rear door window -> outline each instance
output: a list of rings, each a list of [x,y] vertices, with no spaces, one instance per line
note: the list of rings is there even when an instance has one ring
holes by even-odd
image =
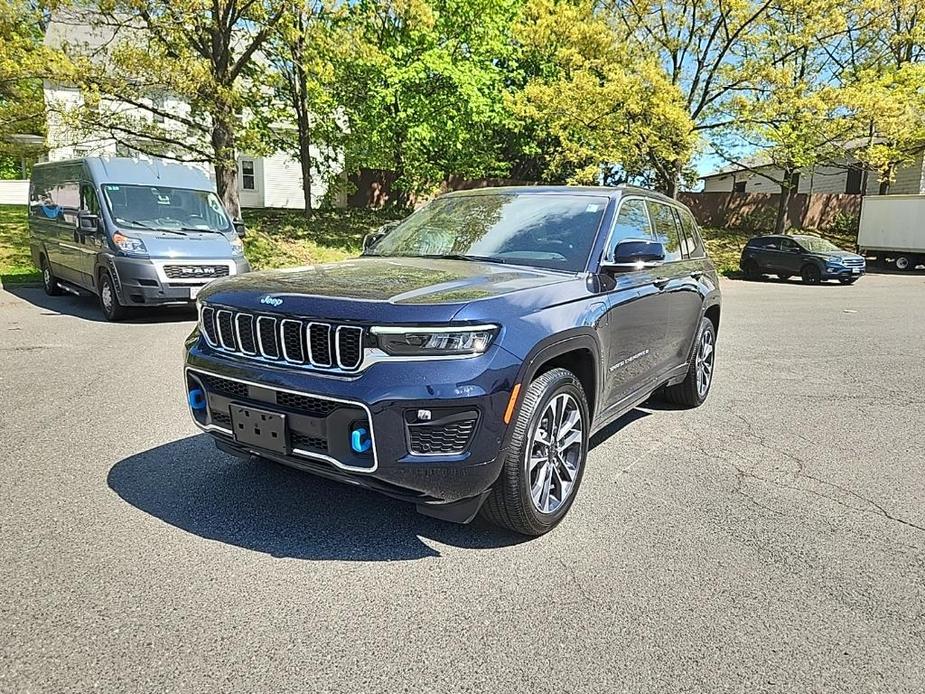
[[[683,235],[682,240],[682,255],[686,258],[703,258],[705,254],[702,242],[696,223],[691,214],[685,211],[676,209],[680,224]]]
[[[647,201],[647,204],[657,240],[663,244],[665,249],[665,262],[674,262],[682,259],[680,232],[673,208],[667,205],[653,201]]]

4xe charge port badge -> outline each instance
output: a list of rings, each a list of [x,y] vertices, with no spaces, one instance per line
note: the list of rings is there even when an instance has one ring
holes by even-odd
[[[240,443],[254,446],[278,453],[289,454],[289,449],[285,414],[272,412],[246,406],[231,404],[230,409],[234,439]]]

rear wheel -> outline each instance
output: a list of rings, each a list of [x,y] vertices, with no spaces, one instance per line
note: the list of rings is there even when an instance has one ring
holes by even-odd
[[[104,316],[107,320],[112,322],[119,321],[125,318],[127,314],[127,309],[120,304],[113,279],[108,269],[101,272],[100,283],[100,291],[99,298],[101,310]]]
[[[670,402],[690,408],[698,407],[704,403],[708,396],[711,387],[715,361],[716,330],[711,320],[707,318],[702,318],[685,380],[676,385],[666,387],[662,391],[663,398]]]
[[[538,376],[527,389],[517,415],[510,445],[499,477],[481,510],[483,516],[494,523],[525,535],[536,536],[546,533],[562,520],[573,503],[582,478],[587,454],[590,421],[589,410],[584,389],[574,374],[566,369],[556,368]]]
[[[807,284],[819,284],[821,281],[821,272],[816,265],[808,264],[803,267],[801,271],[801,277],[803,282]]]
[[[46,257],[42,254],[40,261],[40,268],[42,275],[43,288],[46,294],[50,296],[60,295],[62,291],[57,283],[57,279],[54,275],[51,269],[50,264]]]
[[[912,269],[914,266],[912,259],[908,256],[900,256],[895,259],[895,265],[898,270],[904,271]]]

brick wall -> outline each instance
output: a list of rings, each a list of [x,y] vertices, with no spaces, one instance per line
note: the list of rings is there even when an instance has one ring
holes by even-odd
[[[773,231],[780,194],[772,193],[712,193],[680,193],[679,200],[690,207],[700,226],[730,229],[746,229],[756,231]],[[796,194],[791,198],[787,216],[787,227],[809,229],[827,229],[846,225],[853,220],[851,225],[856,227],[860,214],[862,196],[845,194]]]

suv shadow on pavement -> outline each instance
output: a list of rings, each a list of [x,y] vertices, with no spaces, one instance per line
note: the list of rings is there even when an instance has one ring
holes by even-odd
[[[43,310],[43,315],[68,315],[92,322],[107,323],[99,307],[99,300],[94,296],[77,296],[66,294],[59,296],[48,296],[41,287],[21,286],[2,287],[10,294]],[[119,323],[140,324],[183,322],[196,320],[196,309],[192,304],[188,306],[177,306],[145,308],[132,308],[128,318]]]
[[[209,435],[200,434],[159,446],[116,462],[107,476],[108,486],[121,498],[138,509],[197,536],[280,557],[310,560],[394,561],[440,556],[439,550],[428,545],[422,538],[461,548],[485,549],[516,545],[531,539],[478,519],[468,526],[436,520],[416,513],[412,504],[385,498],[378,493],[314,476],[268,461],[246,461],[223,454],[215,448]],[[606,427],[590,441],[592,449],[627,425],[651,413],[636,408]]]
[[[440,556],[440,551],[429,546],[421,538],[464,548],[481,549],[513,545],[526,541],[526,537],[502,530],[481,521],[465,527],[417,515],[413,505],[381,497],[378,493],[310,475],[269,461],[257,460],[245,461],[222,453],[214,447],[211,437],[201,434],[165,444],[122,460],[110,468],[108,486],[131,505],[174,526],[201,537],[280,557],[313,560],[393,561]]]

